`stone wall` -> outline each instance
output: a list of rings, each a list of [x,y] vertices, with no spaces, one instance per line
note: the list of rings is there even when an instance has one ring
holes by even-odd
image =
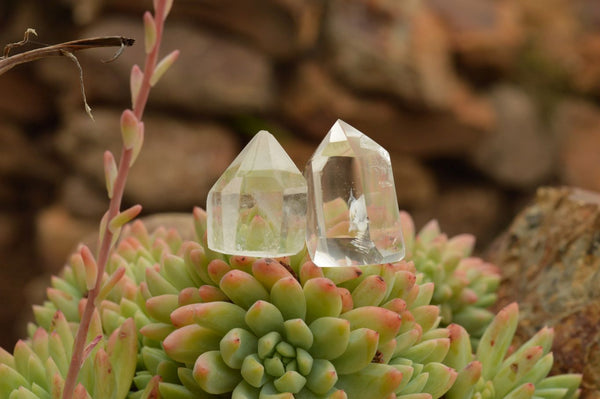
[[[195,205],[203,206],[208,189],[249,138],[260,129],[267,129],[277,137],[301,169],[337,117],[347,121],[387,148],[392,156],[400,206],[412,212],[419,224],[435,216],[449,235],[468,231],[478,236],[481,250],[496,236],[540,184],[567,184],[600,191],[600,4],[594,0],[175,0],[163,48],[182,50],[180,59],[152,94],[146,120],[146,145],[127,187],[125,205],[141,202],[146,212],[189,211]],[[107,203],[103,189],[102,151],[119,147],[118,117],[129,98],[128,76],[132,64],[143,60],[141,14],[152,2],[136,0],[11,0],[0,2],[0,43],[18,42],[27,26],[36,28],[40,42],[51,43],[89,36],[120,35],[137,38],[139,43],[109,65],[100,61],[111,57],[111,50],[80,53],[86,89],[96,122],[84,114],[76,67],[65,58],[47,59],[15,69],[0,77],[0,317],[4,326],[0,346],[11,347],[28,315],[29,302],[40,302],[48,279],[33,279],[58,269],[79,240],[94,232]]]

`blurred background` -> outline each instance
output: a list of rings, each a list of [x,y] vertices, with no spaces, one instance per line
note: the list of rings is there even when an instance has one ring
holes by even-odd
[[[400,207],[411,212],[418,226],[435,217],[449,235],[467,232],[477,235],[479,252],[487,248],[541,185],[572,185],[600,192],[600,3],[596,0],[244,0],[175,0],[163,46],[164,52],[181,49],[179,60],[152,93],[146,115],[146,144],[128,182],[124,205],[142,203],[145,214],[176,211],[190,212],[193,206],[204,206],[208,190],[253,134],[263,128],[274,134],[301,170],[337,117],[347,121],[386,148],[391,153]],[[39,42],[50,44],[85,37],[117,35],[139,39],[116,62],[105,64],[115,49],[77,53],[83,67],[86,92],[95,117],[93,123],[84,112],[76,66],[64,57],[43,60],[16,68],[0,77],[0,344],[11,349],[30,315],[30,303],[42,300],[51,273],[59,270],[79,240],[94,233],[107,206],[103,179],[102,152],[108,148],[118,153],[120,138],[118,123],[121,110],[129,105],[129,70],[134,63],[143,63],[142,12],[152,6],[150,0],[0,0],[0,45],[20,41],[26,28],[36,28]]]

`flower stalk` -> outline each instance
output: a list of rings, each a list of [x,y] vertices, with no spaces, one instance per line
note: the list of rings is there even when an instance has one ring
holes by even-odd
[[[132,99],[133,109],[124,111],[121,126],[124,142],[116,174],[107,172],[107,185],[109,193],[110,202],[105,221],[110,225],[118,225],[121,205],[128,174],[143,141],[143,126],[142,119],[151,88],[156,82],[155,72],[158,62],[158,58],[165,20],[172,5],[172,0],[155,0],[154,5],[154,17],[148,11],[144,17],[145,21],[152,21],[153,28],[150,33],[146,35],[146,52],[145,67],[142,73],[138,66],[133,67],[132,77],[137,76],[140,81],[134,82],[139,88],[132,92]],[[85,353],[86,339],[94,311],[97,305],[97,299],[102,289],[102,279],[112,247],[120,232],[120,228],[104,228],[101,233],[99,251],[97,256],[95,285],[88,293],[87,299],[73,346],[73,351],[62,395],[62,399],[72,399],[77,392],[76,383],[80,368],[85,360]],[[134,207],[137,212],[128,212],[137,214],[141,209],[140,205]],[[104,158],[113,158],[111,154]],[[128,211],[122,212],[127,216]]]

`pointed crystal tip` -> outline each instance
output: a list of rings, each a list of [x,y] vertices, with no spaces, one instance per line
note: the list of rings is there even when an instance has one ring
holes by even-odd
[[[388,152],[371,139],[345,122],[337,120],[306,166],[305,174],[308,185],[308,201],[306,243],[310,255],[315,264],[325,267],[378,264],[400,261],[404,256],[404,246],[390,158]]]
[[[262,257],[276,257],[292,255],[300,251],[304,245],[307,186],[304,177],[274,137],[264,130],[256,134],[210,190],[207,201],[207,237],[208,245],[211,250],[228,254]]]

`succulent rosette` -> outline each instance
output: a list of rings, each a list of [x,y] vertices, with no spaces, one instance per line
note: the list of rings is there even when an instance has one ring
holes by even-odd
[[[31,399],[60,398],[71,355],[74,338],[73,325],[67,322],[62,312],[57,311],[48,330],[41,327],[35,328],[30,340],[18,340],[12,355],[0,348],[0,399]],[[136,329],[132,319],[127,320],[109,336],[104,336],[100,319],[97,312],[92,321],[89,336],[94,345],[89,347],[89,354],[82,366],[79,382],[74,394],[74,399],[99,398],[124,398],[128,395],[136,366],[136,355],[138,350]]]
[[[304,253],[281,259],[257,259],[240,256],[227,257],[209,250],[206,245],[206,214],[197,208],[194,213],[197,240],[184,241],[176,231],[160,228],[149,234],[141,221],[125,228],[107,267],[88,338],[88,352],[76,392],[76,399],[93,398],[169,399],[202,398],[403,398],[407,399],[458,398],[576,398],[579,375],[545,377],[553,361],[549,352],[552,331],[543,329],[532,341],[507,356],[508,344],[513,337],[516,320],[514,307],[500,313],[487,329],[473,354],[468,332],[456,323],[440,329],[443,306],[434,305],[439,285],[447,280],[433,281],[412,262],[412,253],[400,263],[365,267],[317,268]],[[29,339],[18,342],[13,354],[0,350],[0,399],[59,398],[75,330],[79,322],[94,265],[92,258],[84,247],[72,256],[60,277],[53,277],[45,304],[33,307],[36,323],[29,326]],[[462,289],[475,286],[468,280],[484,273],[466,273]],[[410,248],[434,248],[421,231],[421,243]],[[516,377],[510,374],[516,363],[521,371]],[[527,359],[533,353],[540,366]],[[444,253],[457,246],[446,243]]]
[[[450,238],[440,230],[439,224],[434,220],[430,221],[417,233],[412,219],[408,213],[401,212],[402,225],[406,248],[406,258],[413,261],[418,272],[423,273],[425,281],[429,281],[435,283],[435,291],[431,302],[441,307],[442,325],[457,323],[467,329],[475,345],[494,316],[488,308],[494,304],[497,298],[496,291],[500,281],[500,274],[497,267],[478,258],[472,256],[475,243],[475,237],[469,234],[463,234]]]
[[[517,349],[511,346],[518,323],[518,306],[514,302],[501,310],[483,334],[476,352],[472,354],[469,336],[464,328],[456,324],[447,326],[451,333],[451,345],[445,363],[459,371],[457,381],[445,396],[449,399],[472,398],[484,399],[501,398],[519,399],[540,398],[560,398],[567,399],[579,397],[580,393],[581,374],[568,374],[548,376],[553,364],[553,356],[550,351],[554,335],[552,328],[543,328]]]
[[[223,395],[234,398],[333,398],[358,397],[382,398],[416,394],[437,398],[449,389],[456,376],[454,370],[442,364],[450,345],[449,330],[437,328],[440,308],[429,304],[434,291],[431,283],[420,284],[413,265],[407,262],[373,266],[363,270],[355,267],[320,269],[301,254],[293,258],[262,259],[234,256],[226,260],[199,247],[189,251],[169,273],[164,267],[146,276],[148,294],[145,309],[154,322],[143,327],[140,332],[149,340],[162,341],[162,351],[156,348],[148,363],[162,362],[171,371],[177,362],[177,377],[164,373],[160,391],[166,397],[194,397],[198,395]],[[196,210],[198,233],[204,233],[203,212]],[[145,371],[137,376],[141,387],[152,374]],[[193,270],[191,279],[205,284],[196,284],[186,279]],[[190,264],[196,260],[195,266],[185,267],[186,258]]]

